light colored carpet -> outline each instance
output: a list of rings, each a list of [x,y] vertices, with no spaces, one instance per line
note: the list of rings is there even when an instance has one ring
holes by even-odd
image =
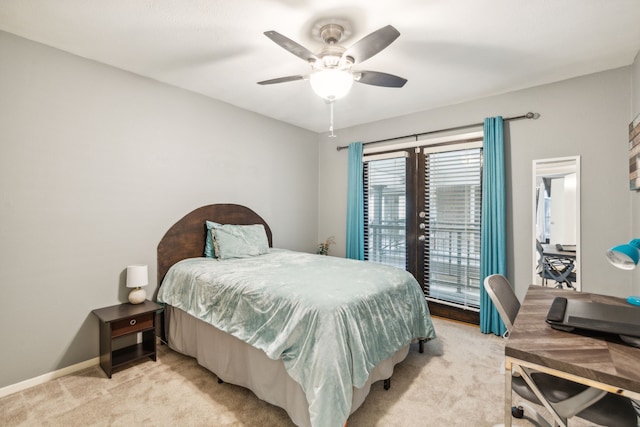
[[[158,362],[144,361],[117,372],[109,380],[99,367],[93,367],[0,399],[0,425],[7,426],[233,426],[287,427],[293,425],[284,410],[261,401],[246,389],[228,384],[218,384],[216,376],[198,365],[194,359],[179,354],[163,346],[159,346]],[[424,354],[418,353],[417,345],[413,345],[407,359],[395,367],[390,390],[385,391],[381,382],[375,383],[365,402],[349,419],[349,427],[394,426],[492,426],[503,423],[504,375],[501,371],[504,352],[504,340],[498,336],[481,334],[477,327],[435,318],[434,322],[438,338],[426,343]],[[519,421],[513,425],[531,425],[526,421]]]

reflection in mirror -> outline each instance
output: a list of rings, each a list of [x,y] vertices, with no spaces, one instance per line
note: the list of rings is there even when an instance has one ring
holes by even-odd
[[[537,160],[533,160],[533,243],[534,247],[533,272],[533,284],[569,289],[580,290],[580,156],[570,157]]]

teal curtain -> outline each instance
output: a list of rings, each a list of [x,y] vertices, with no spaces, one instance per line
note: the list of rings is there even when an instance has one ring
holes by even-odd
[[[358,260],[364,260],[364,211],[363,166],[363,145],[360,141],[349,144],[348,159],[348,180],[347,203],[346,252],[346,257]]]
[[[484,288],[484,279],[488,276],[494,274],[501,274],[506,276],[506,230],[505,183],[503,121],[502,116],[491,118],[486,118],[484,122],[484,145],[483,150],[484,156],[482,190],[481,236],[480,297],[480,322],[481,332],[503,335],[506,328],[490,298]]]

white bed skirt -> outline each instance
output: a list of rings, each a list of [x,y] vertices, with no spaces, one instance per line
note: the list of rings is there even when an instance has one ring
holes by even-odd
[[[183,354],[196,358],[199,364],[214,373],[223,381],[248,388],[259,398],[274,405],[284,408],[294,423],[302,427],[311,427],[307,400],[300,385],[289,376],[282,361],[269,359],[263,351],[255,348],[201,320],[196,318],[177,308],[167,305],[165,309],[165,328],[169,347]],[[351,411],[352,414],[364,401],[369,392],[372,383],[391,377],[395,365],[405,359],[410,347],[406,346],[387,359],[378,364],[372,371],[366,384],[361,388],[354,388]]]

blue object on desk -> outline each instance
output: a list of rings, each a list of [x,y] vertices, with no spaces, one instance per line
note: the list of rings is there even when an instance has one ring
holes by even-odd
[[[634,269],[640,260],[640,239],[632,239],[629,243],[616,246],[606,251],[606,255],[609,261],[615,266],[621,269],[629,270]]]
[[[630,296],[627,298],[627,302],[633,305],[640,306],[640,296]]]

